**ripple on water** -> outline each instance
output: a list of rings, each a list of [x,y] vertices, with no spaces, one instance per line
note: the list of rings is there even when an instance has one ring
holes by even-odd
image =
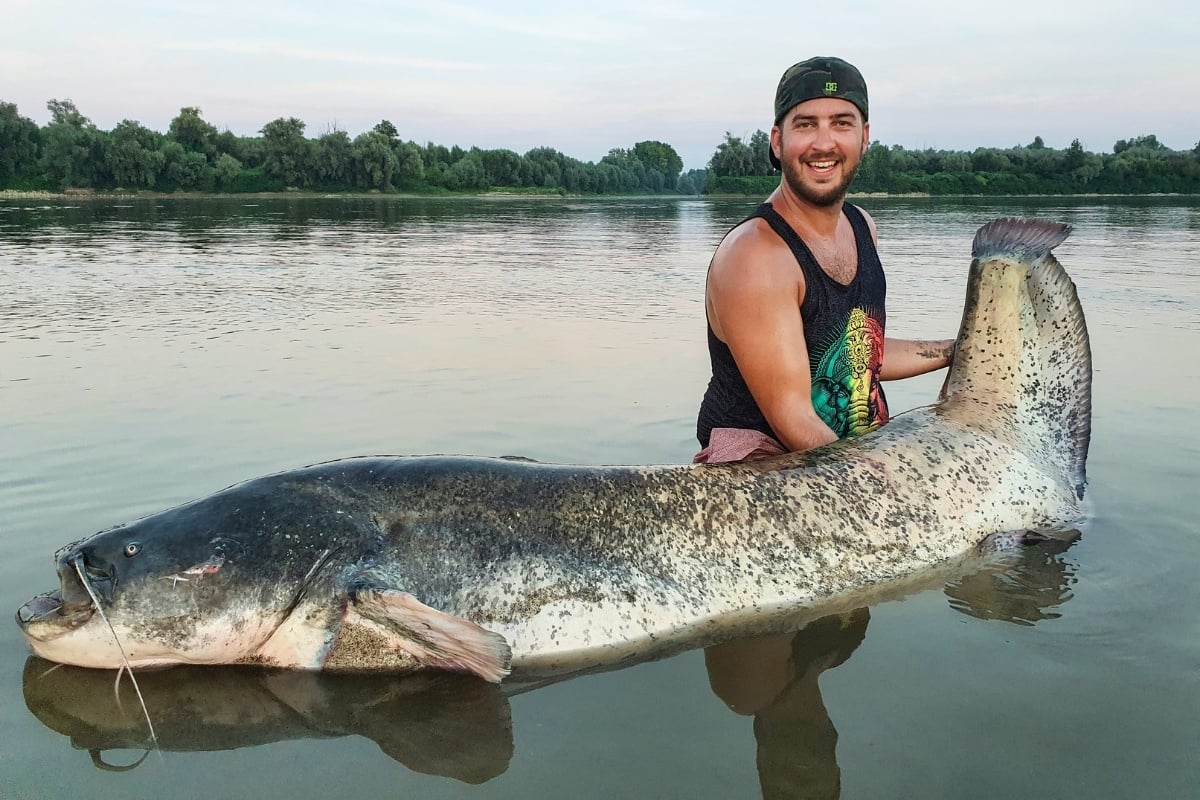
[[[472,452],[585,462],[686,461],[694,450],[693,414],[708,375],[702,300],[706,265],[717,242],[755,201],[287,201],[237,200],[14,205],[0,200],[0,539],[5,545],[0,595],[10,609],[53,584],[53,549],[83,535],[278,469],[361,453]],[[471,790],[481,795],[577,793],[580,781],[613,795],[755,796],[760,793],[756,735],[837,730],[834,739],[788,739],[784,766],[798,767],[817,742],[848,796],[1001,794],[1022,796],[1183,796],[1194,767],[1200,696],[1200,604],[1194,572],[1200,556],[1192,499],[1200,442],[1191,420],[1200,398],[1200,377],[1187,335],[1198,328],[1200,229],[1166,198],[1135,209],[1116,202],[990,198],[977,201],[870,200],[889,280],[889,331],[904,336],[951,336],[961,312],[970,239],[977,225],[998,214],[1053,217],[1076,226],[1058,253],[1080,287],[1095,348],[1096,409],[1089,475],[1097,514],[1071,549],[1011,572],[873,608],[862,647],[820,682],[821,697],[784,725],[738,718],[712,697],[701,653],[558,685],[514,698],[515,761],[503,779]],[[232,780],[295,781],[302,796],[346,776],[306,766],[353,759],[359,779],[384,792],[429,795],[433,778],[405,772],[371,745],[322,740],[230,752],[169,756],[170,778],[135,771],[146,795],[210,784],[214,765]],[[68,741],[35,726],[14,680],[0,682],[0,721],[44,796],[139,793],[129,782],[102,781]],[[928,376],[888,388],[895,408],[919,404],[936,393],[941,380]],[[0,660],[11,678],[26,653],[15,626],[8,625]],[[596,771],[597,742],[634,770]],[[780,697],[810,698],[816,672]],[[0,786],[19,768],[0,756]],[[662,742],[687,740],[678,754]]]

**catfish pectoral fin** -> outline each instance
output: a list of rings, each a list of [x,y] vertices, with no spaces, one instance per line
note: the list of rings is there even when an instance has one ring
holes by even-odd
[[[350,594],[356,612],[396,636],[395,644],[425,666],[473,674],[496,684],[511,671],[511,649],[503,637],[463,618],[439,611],[422,603],[409,593],[392,589],[359,587]]]

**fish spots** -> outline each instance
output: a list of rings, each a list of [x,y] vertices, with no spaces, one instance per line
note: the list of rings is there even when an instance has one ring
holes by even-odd
[[[385,670],[395,672],[415,671],[422,668],[422,664],[413,656],[398,645],[395,638],[374,627],[363,624],[346,623],[339,628],[323,664],[323,669],[333,672],[364,672]]]
[[[517,620],[532,618],[541,613],[546,606],[563,601],[581,603],[598,603],[605,600],[605,594],[592,586],[574,585],[566,580],[562,580],[550,585],[526,589],[514,593],[509,601],[501,607],[493,607],[478,614],[479,621],[484,623],[499,622],[511,623]],[[629,602],[633,602],[634,594],[630,592],[626,594]]]

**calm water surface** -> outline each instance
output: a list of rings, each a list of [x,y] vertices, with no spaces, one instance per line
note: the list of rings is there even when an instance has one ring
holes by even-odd
[[[1195,518],[1200,438],[1193,420],[1200,396],[1200,200],[1158,197],[1147,200],[865,201],[877,221],[889,280],[889,334],[940,339],[957,331],[972,233],[996,215],[1044,215],[1076,226],[1057,254],[1077,282],[1091,331],[1095,367],[1094,430],[1089,470],[1093,514],[1074,546],[1041,547],[904,599],[811,624],[800,632],[672,658],[535,689],[501,691],[463,679],[333,679],[232,670],[167,670],[141,678],[164,751],[138,761],[145,732],[131,694],[114,701],[112,673],[57,669],[32,659],[14,623],[0,625],[0,798],[203,798],[240,796],[473,797],[1195,797],[1200,795],[1200,538]],[[68,540],[268,472],[344,456],[378,453],[516,454],[559,463],[668,463],[691,459],[695,410],[707,378],[702,299],[705,266],[722,234],[751,207],[734,201],[378,200],[0,202],[0,610],[54,586],[51,553]],[[930,402],[940,379],[928,376],[888,388],[894,410]]]

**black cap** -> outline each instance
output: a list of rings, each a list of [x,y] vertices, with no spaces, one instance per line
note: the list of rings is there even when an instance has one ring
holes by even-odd
[[[834,57],[814,57],[796,64],[786,70],[780,80],[776,91],[774,124],[778,124],[784,115],[797,104],[820,97],[832,97],[844,99],[855,105],[862,114],[864,122],[868,119],[868,101],[865,81],[857,68],[842,59]],[[771,149],[768,156],[774,168],[780,169],[780,163]]]

